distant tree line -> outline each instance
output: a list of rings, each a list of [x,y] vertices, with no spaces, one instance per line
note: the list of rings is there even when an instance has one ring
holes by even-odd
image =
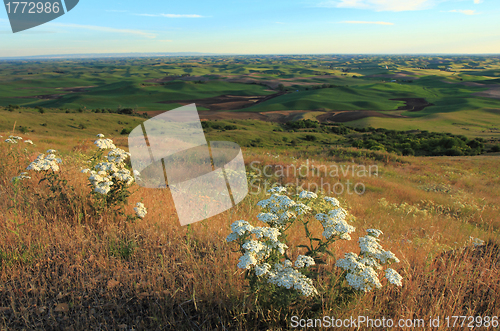
[[[351,146],[373,150],[383,150],[397,154],[421,156],[452,156],[479,155],[485,152],[484,139],[480,138],[470,139],[462,135],[455,135],[448,133],[441,133],[422,131],[418,133],[383,129],[374,129],[369,133],[365,133],[362,137],[356,138],[351,138]]]
[[[377,151],[385,151],[401,155],[430,156],[470,156],[483,154],[486,150],[484,144],[485,140],[481,138],[475,138],[471,139],[461,135],[454,135],[450,133],[442,133],[423,131],[400,131],[381,128],[376,129],[372,127],[361,128],[349,127],[339,123],[321,123],[308,119],[305,120],[291,121],[282,125],[283,129],[287,131],[299,131],[329,133],[345,136],[349,145],[353,147]],[[495,152],[500,147],[494,146],[487,152]],[[315,141],[311,134],[306,140]]]
[[[202,121],[201,124],[202,124],[202,128],[206,130],[218,130],[222,131],[231,130],[236,130],[237,128],[238,127],[234,125],[217,123],[214,121]]]

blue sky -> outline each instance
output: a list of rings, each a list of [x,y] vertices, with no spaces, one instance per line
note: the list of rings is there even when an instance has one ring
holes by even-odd
[[[142,52],[195,52],[253,54],[294,54],[357,53],[361,54],[450,53],[500,53],[500,0],[279,0],[165,1],[116,1],[80,0],[79,4],[71,11],[53,21],[28,30],[13,34],[9,24],[6,9],[0,9],[0,57],[58,54]]]

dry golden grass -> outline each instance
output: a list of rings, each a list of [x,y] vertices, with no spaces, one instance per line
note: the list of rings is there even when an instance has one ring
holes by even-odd
[[[71,139],[56,147],[50,139],[41,142],[32,137],[37,145],[23,152],[24,147],[0,143],[0,329],[41,330],[244,330],[289,329],[291,315],[306,319],[326,315],[341,318],[358,317],[428,320],[432,316],[500,316],[500,276],[498,272],[498,232],[500,225],[498,206],[500,187],[498,157],[442,158],[406,158],[404,162],[390,161],[379,163],[379,177],[359,178],[349,175],[325,179],[330,182],[362,181],[367,189],[363,195],[345,194],[340,196],[356,219],[353,224],[358,229],[352,241],[334,243],[337,258],[350,251],[358,252],[357,236],[363,236],[366,228],[378,228],[383,231],[382,244],[402,260],[394,267],[403,277],[403,288],[385,287],[378,291],[353,297],[337,287],[327,291],[321,301],[321,307],[313,307],[307,299],[286,310],[262,310],[246,290],[242,273],[236,266],[239,255],[233,251],[236,247],[225,242],[232,221],[244,219],[256,224],[257,203],[263,196],[250,195],[236,208],[188,227],[180,227],[169,191],[139,188],[130,198],[129,215],[135,202],[142,201],[149,211],[143,220],[132,223],[113,217],[95,217],[87,203],[86,176],[79,172],[83,153],[92,152],[92,143]],[[75,188],[71,204],[46,203],[34,194],[46,192],[46,188],[34,179],[20,183],[17,195],[9,179],[18,175],[41,150],[59,148],[67,161],[60,172]],[[277,159],[260,150],[245,150],[245,160],[285,166],[292,161],[285,155]],[[313,155],[318,164],[335,164],[326,150],[309,151],[289,154],[302,157],[298,163]],[[460,250],[468,244],[469,236],[493,241],[491,245],[475,249]],[[329,259],[329,265],[321,268],[319,288],[335,285],[335,279],[328,279],[324,271],[331,270],[334,259]],[[300,243],[300,230],[290,234],[291,242]],[[301,178],[304,183],[318,183],[319,176]],[[378,201],[384,197],[389,204],[386,208]],[[373,164],[373,161],[357,159],[357,163]],[[418,209],[401,206],[404,202]],[[126,141],[114,140],[123,147]]]

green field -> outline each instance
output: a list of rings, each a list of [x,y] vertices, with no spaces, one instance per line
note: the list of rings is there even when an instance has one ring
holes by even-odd
[[[360,127],[368,125],[390,129],[419,129],[487,138],[500,136],[500,117],[497,112],[500,107],[500,58],[492,56],[334,56],[319,55],[315,56],[232,56],[152,58],[148,59],[99,59],[44,61],[0,61],[0,106],[16,105],[26,108],[44,107],[49,112],[74,112],[80,109],[87,112],[97,109],[112,113],[118,109],[132,108],[136,113],[166,111],[187,103],[204,101],[209,102],[197,108],[208,111],[215,101],[211,99],[223,96],[264,97],[283,92],[269,100],[243,106],[227,103],[217,109],[225,111],[263,113],[274,111],[305,111],[296,118],[315,118],[318,111],[328,112],[343,111],[372,111],[393,117],[374,117],[373,112],[344,124]],[[397,109],[405,106],[405,102],[394,98],[422,98],[431,105],[419,111],[408,111]],[[93,122],[83,116],[80,120]]]

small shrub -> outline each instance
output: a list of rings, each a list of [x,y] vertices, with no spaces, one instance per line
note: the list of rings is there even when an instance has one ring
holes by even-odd
[[[490,150],[488,151],[493,153],[500,152],[500,144],[498,144],[493,146],[492,146]]]
[[[127,128],[123,128],[121,132],[119,133],[122,135],[127,135],[131,133],[132,131],[132,129]]]

